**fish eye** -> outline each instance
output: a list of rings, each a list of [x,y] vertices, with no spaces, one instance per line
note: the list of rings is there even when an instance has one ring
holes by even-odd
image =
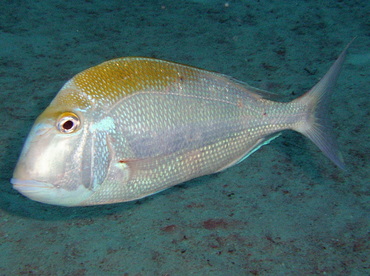
[[[76,114],[69,112],[65,112],[60,115],[57,121],[56,128],[62,133],[67,133],[67,134],[75,132],[78,128],[80,124],[80,120],[78,116]]]

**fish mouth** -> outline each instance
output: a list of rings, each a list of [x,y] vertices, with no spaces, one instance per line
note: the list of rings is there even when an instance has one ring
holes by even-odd
[[[28,180],[13,178],[9,181],[13,184],[13,188],[26,197],[38,202],[55,205],[64,206],[79,206],[85,200],[92,195],[93,191],[86,189],[82,184],[75,190],[67,190],[59,188],[51,183],[33,180]]]
[[[26,180],[14,178],[13,178],[9,181],[13,184],[13,188],[15,189],[23,195],[27,197],[37,201],[41,201],[41,199],[45,197],[45,195],[51,192],[51,190],[56,189],[53,185],[49,183],[32,180]]]

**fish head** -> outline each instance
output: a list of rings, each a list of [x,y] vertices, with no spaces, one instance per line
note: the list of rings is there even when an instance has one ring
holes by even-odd
[[[33,200],[45,203],[66,206],[75,206],[89,197],[93,192],[92,167],[91,169],[92,151],[91,146],[93,133],[90,133],[88,129],[91,104],[79,93],[79,99],[73,96],[73,88],[68,82],[47,108],[36,120],[26,140],[11,180],[13,187],[25,196]]]

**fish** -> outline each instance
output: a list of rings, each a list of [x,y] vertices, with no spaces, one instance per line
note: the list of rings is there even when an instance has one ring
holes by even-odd
[[[136,200],[160,192],[173,186],[198,177],[220,172],[242,161],[277,137],[285,130],[294,130],[309,138],[321,151],[341,169],[345,168],[344,161],[334,137],[328,114],[328,104],[348,50],[349,43],[327,72],[312,89],[291,101],[275,101],[269,92],[253,87],[226,75],[160,59],[140,57],[128,57],[112,59],[83,71],[67,81],[49,105],[36,119],[25,142],[11,180],[14,189],[30,199],[43,203],[64,206],[84,206],[116,203]]]

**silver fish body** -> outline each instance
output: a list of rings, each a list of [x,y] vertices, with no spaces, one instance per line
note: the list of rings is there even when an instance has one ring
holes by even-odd
[[[134,200],[153,194],[193,178],[221,171],[241,161],[286,129],[296,130],[309,138],[332,160],[342,169],[344,165],[335,142],[327,128],[328,124],[326,104],[347,52],[348,45],[325,76],[309,92],[289,103],[271,101],[262,96],[263,92],[223,75],[175,63],[149,58],[124,58],[112,60],[83,71],[67,82],[49,106],[37,119],[25,143],[11,182],[18,191],[31,199],[45,203],[67,206],[97,205]]]

